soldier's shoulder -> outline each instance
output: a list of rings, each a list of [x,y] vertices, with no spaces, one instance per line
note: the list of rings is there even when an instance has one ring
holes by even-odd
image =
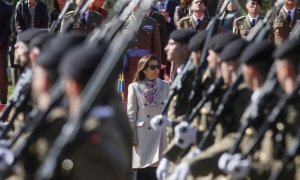
[[[186,16],[182,18],[178,21],[180,22],[189,21],[191,17],[192,16]]]
[[[236,17],[235,21],[238,22],[246,20],[246,16],[241,16],[237,18]]]
[[[70,11],[68,11],[64,16],[64,17],[68,17],[74,14],[76,12],[72,10]]]
[[[149,17],[146,18],[147,22],[153,24],[158,24],[158,21],[154,18],[149,16]]]
[[[95,16],[99,16],[103,17],[104,16],[100,13],[96,11],[92,11],[91,14]]]

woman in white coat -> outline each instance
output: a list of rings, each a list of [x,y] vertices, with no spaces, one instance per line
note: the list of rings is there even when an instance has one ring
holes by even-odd
[[[152,129],[150,122],[151,118],[158,114],[162,108],[168,95],[169,89],[169,83],[158,78],[160,66],[155,55],[146,55],[139,60],[137,71],[134,78],[133,83],[130,84],[128,88],[128,97],[127,112],[133,131],[134,136],[133,149],[133,155],[132,168],[137,170],[137,179],[156,179],[155,172],[161,158],[163,150],[166,148],[167,143],[165,130],[159,131]]]

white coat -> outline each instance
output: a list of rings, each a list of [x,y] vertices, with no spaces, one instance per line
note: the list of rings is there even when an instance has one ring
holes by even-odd
[[[133,132],[134,138],[133,156],[132,167],[133,169],[138,168],[144,168],[149,166],[153,167],[157,166],[159,161],[162,157],[162,153],[166,147],[167,143],[165,130],[161,131],[154,130],[151,126],[150,123],[151,118],[158,115],[164,104],[169,92],[169,85],[167,82],[157,78],[156,82],[158,89],[158,101],[157,105],[150,105],[146,103],[142,95],[145,90],[146,90],[146,86],[142,83],[135,82],[130,84],[128,88],[128,97],[127,112]]]

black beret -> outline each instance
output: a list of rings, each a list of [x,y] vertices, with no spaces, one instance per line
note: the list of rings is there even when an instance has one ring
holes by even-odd
[[[276,48],[274,44],[270,42],[265,40],[266,41],[256,42],[252,43],[247,46],[240,57],[240,61],[243,63],[248,64],[254,64],[264,62],[271,62],[273,61],[272,54],[275,49]]]
[[[209,45],[209,49],[210,49],[218,53],[219,53],[224,49],[226,45],[232,41],[237,40],[235,39],[239,39],[239,37],[238,36],[233,34],[230,32],[225,32],[227,33],[222,33],[214,35],[211,39]]]
[[[39,34],[43,32],[44,32],[46,31],[42,29],[32,28],[21,32],[18,36],[18,40],[23,42],[27,44],[29,44],[32,39],[33,38]]]
[[[100,46],[98,46],[94,48],[88,48],[81,45],[80,45],[73,48],[64,55],[62,59],[62,62],[59,68],[60,73],[68,77],[70,77],[76,80],[80,83],[86,83],[90,78],[97,67],[102,58],[104,54],[104,48]]]
[[[207,33],[207,32],[208,31],[204,30],[199,32],[193,36],[192,37],[189,42],[188,48],[192,51],[202,50],[201,49],[203,48],[205,41]]]
[[[222,51],[220,55],[220,59],[225,62],[230,61],[232,60],[237,61],[240,56],[241,55],[243,51],[249,43],[246,40],[242,39],[238,39],[229,43]]]
[[[42,50],[45,44],[47,44],[51,38],[52,39],[54,36],[54,34],[52,34],[45,32],[43,32],[37,35],[31,40],[29,44],[29,48],[31,49],[35,47],[39,48],[42,52]]]
[[[182,43],[188,43],[191,37],[197,33],[197,31],[193,29],[178,29],[173,31],[171,32],[173,33],[171,33],[169,38],[174,40],[175,41]]]
[[[262,7],[262,1],[260,0],[247,0],[247,2],[251,1],[255,1],[258,2],[261,7]]]
[[[277,49],[274,53],[273,56],[275,59],[281,59],[290,57],[299,56],[300,56],[300,38],[295,38],[297,39],[294,39],[286,41],[279,47]]]
[[[83,42],[85,38],[85,36],[80,34],[74,33],[67,33],[69,34],[62,35],[58,35],[53,39],[50,41],[47,47],[47,51],[43,51],[40,55],[37,60],[37,64],[41,66],[51,74],[54,76],[58,76],[58,66],[64,54],[67,51],[71,48]]]

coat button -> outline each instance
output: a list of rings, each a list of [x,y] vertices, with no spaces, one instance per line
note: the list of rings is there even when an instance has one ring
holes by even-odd
[[[148,130],[151,130],[151,127],[148,127]]]
[[[161,102],[161,105],[165,104],[163,103],[165,102]]]
[[[150,115],[147,115],[147,118],[150,118]]]
[[[144,105],[145,106],[147,106],[146,102]]]

